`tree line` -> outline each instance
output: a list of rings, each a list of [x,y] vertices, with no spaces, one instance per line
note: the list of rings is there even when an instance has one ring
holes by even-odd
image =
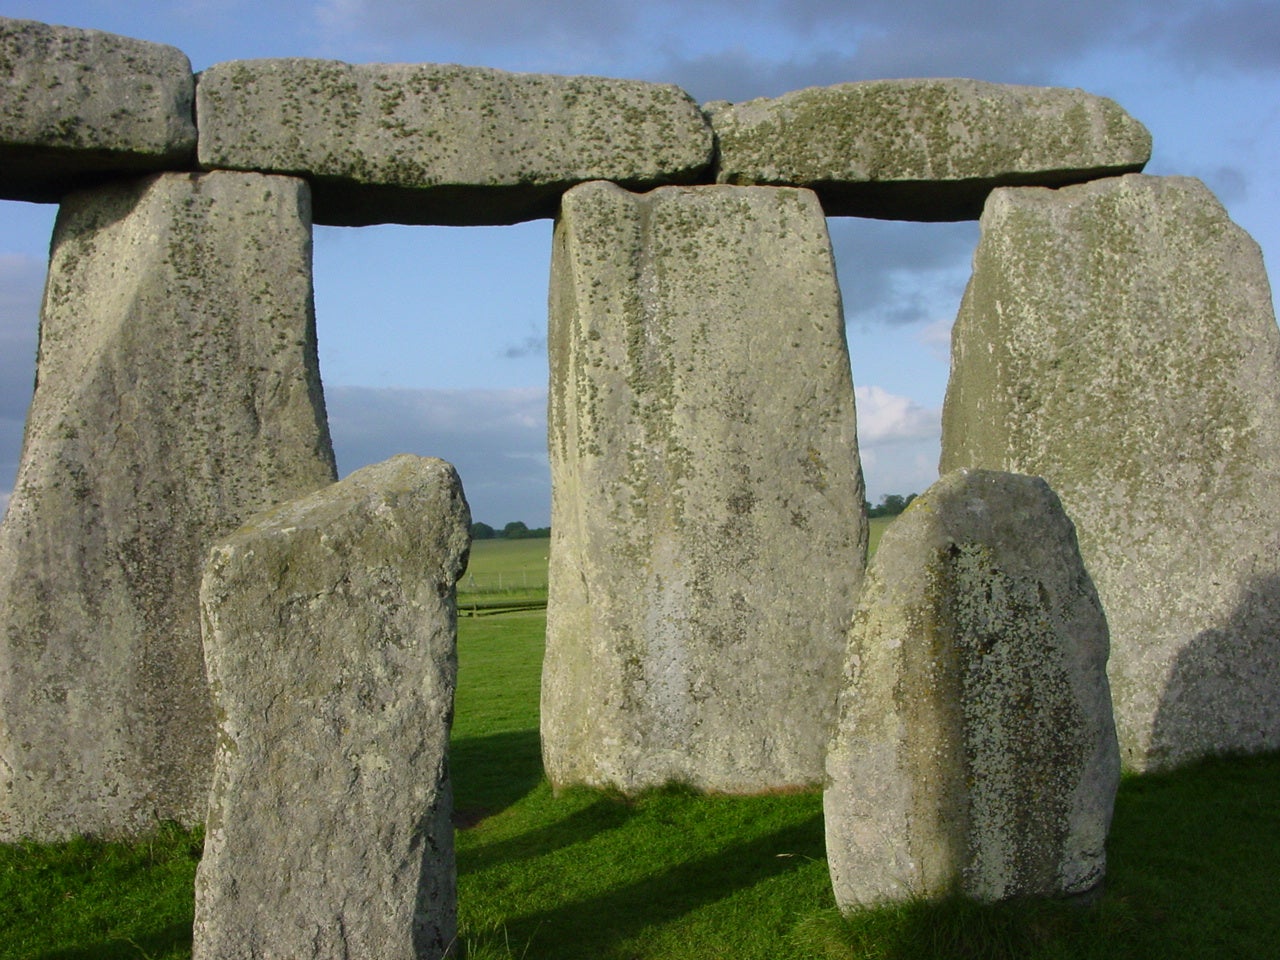
[[[550,537],[550,527],[530,528],[523,522],[519,521],[508,522],[500,531],[483,522],[476,522],[471,525],[471,535],[473,540],[498,539],[533,539]]]
[[[482,522],[476,522],[471,525],[471,535],[473,540],[499,539],[533,539],[550,537],[550,527],[529,528],[523,521],[511,521],[500,530]],[[872,505],[869,501],[865,501],[866,514],[871,518],[896,516],[904,512],[907,506],[918,496],[915,492],[905,496],[897,494],[889,494],[882,496],[878,505]]]
[[[879,505],[873,506],[869,501],[865,502],[868,518],[896,516],[904,512],[908,505],[918,496],[915,492],[905,496],[894,494],[882,495]]]

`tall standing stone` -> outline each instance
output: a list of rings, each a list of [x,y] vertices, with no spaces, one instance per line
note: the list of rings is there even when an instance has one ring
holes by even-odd
[[[673,781],[712,791],[747,792],[820,782],[849,618],[864,564],[866,535],[853,394],[841,304],[824,217],[815,196],[807,190],[727,187],[662,188],[640,196],[606,183],[591,183],[568,192],[555,230],[551,292],[549,417],[553,535],[542,700],[543,754],[551,783],[607,785],[629,792]]]
[[[70,195],[57,220],[42,313],[37,378],[16,485],[0,536],[0,838],[132,834],[167,818],[193,824],[203,818],[213,756],[213,717],[203,669],[197,597],[201,564],[210,545],[253,513],[331,482],[334,468],[318,375],[311,294],[309,192],[301,180],[250,174],[166,174]]]
[[[201,589],[206,661],[219,715],[218,749],[203,858],[196,877],[195,959],[362,957],[413,960],[444,957],[456,931],[455,872],[447,757],[456,673],[455,585],[468,556],[470,516],[457,475],[444,461],[402,455],[358,471],[339,483],[256,517],[211,550]]]
[[[1081,551],[1106,609],[1113,645],[1110,673],[1123,759],[1133,769],[1168,766],[1208,754],[1280,747],[1280,339],[1260,250],[1195,179],[1130,176],[1057,190],[1006,189],[993,192],[983,215],[981,240],[953,336],[951,377],[944,410],[942,468],[983,467],[1043,475],[1059,494],[1079,533]]]
[[[828,759],[829,785],[824,795],[828,858],[837,903],[844,909],[886,901],[959,892],[981,900],[1084,894],[1098,885],[1105,871],[1105,844],[1119,778],[1119,759],[1106,675],[1108,630],[1098,597],[1080,559],[1074,531],[1056,496],[1040,478],[981,471],[957,471],[941,478],[886,531],[870,566],[852,627],[838,729]]]

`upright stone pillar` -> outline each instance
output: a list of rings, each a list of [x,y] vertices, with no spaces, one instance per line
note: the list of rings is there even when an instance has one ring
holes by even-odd
[[[1112,638],[1110,674],[1123,759],[1134,770],[1168,766],[1208,754],[1280,748],[1280,339],[1260,250],[1198,180],[1131,175],[1056,190],[1013,188],[993,191],[983,214],[981,242],[953,335],[951,377],[943,417],[942,468],[979,467],[1042,475],[1058,492],[1079,533],[1081,551],[1105,607]]]
[[[72,194],[64,200],[56,226],[42,314],[37,378],[16,485],[0,537],[0,839],[132,834],[169,819],[195,824],[204,815],[213,756],[213,715],[204,675],[197,597],[201,564],[210,545],[255,512],[333,481],[334,469],[318,374],[311,293],[309,195],[305,181],[252,173],[162,174]]]
[[[549,418],[553,534],[542,699],[543,755],[551,783],[610,786],[629,793],[671,781],[726,792],[752,792],[821,782],[847,626],[864,565],[866,535],[853,394],[841,304],[823,212],[811,191],[790,188],[670,187],[639,196],[599,181],[567,192],[555,233],[551,289]]]
[[[1105,872],[1105,847],[1120,771],[1106,672],[1108,630],[1096,592],[1081,561],[1075,535],[1058,499],[1041,479],[986,471],[957,471],[941,478],[886,530],[870,568],[852,625],[838,731],[828,758],[829,784],[824,796],[828,857],[836,901],[844,909],[887,901],[959,892],[980,900],[1085,894],[1098,886]]]
[[[455,869],[447,757],[456,675],[456,583],[468,560],[470,516],[458,477],[444,461],[402,455],[358,471],[337,484],[258,516],[212,549],[201,588],[206,660],[219,715],[218,747],[204,852],[197,876],[193,956],[198,960],[250,957],[421,960],[444,957],[456,933]]]

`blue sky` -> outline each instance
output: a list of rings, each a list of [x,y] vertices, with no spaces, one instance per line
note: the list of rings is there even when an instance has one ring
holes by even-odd
[[[1276,0],[1078,0],[1069,3],[933,0],[863,3],[846,0],[652,0],[648,3],[508,0],[314,0],[190,0],[174,3],[115,0],[0,0],[0,15],[98,29],[177,46],[198,70],[224,60],[272,56],[324,57],[355,62],[450,62],[536,72],[603,75],[679,83],[701,101],[772,96],[807,86],[884,77],[962,76],[1000,82],[1072,86],[1112,97],[1151,129],[1155,146],[1148,173],[1200,176],[1261,245],[1273,277],[1280,266],[1280,8]],[[550,221],[498,228],[315,228],[315,276],[321,363],[340,469],[344,472],[402,451],[446,457],[459,467],[475,518],[498,526],[516,518],[540,526],[550,519],[545,433],[545,333]],[[869,497],[923,490],[936,476],[940,409],[947,376],[947,340],[977,240],[977,224],[913,224],[834,219],[830,223],[844,297]],[[38,310],[54,207],[0,201],[0,506],[12,486],[33,373]]]

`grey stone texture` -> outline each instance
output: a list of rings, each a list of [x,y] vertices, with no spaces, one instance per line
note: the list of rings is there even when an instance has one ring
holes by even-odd
[[[943,416],[942,470],[968,466],[1041,474],[1060,495],[1079,532],[1081,551],[1104,604],[1113,638],[1110,677],[1124,763],[1135,770],[1170,766],[1207,754],[1280,748],[1280,348],[1270,291],[1260,251],[1199,180],[1131,175],[1062,189],[1010,189],[993,192],[984,212],[974,270],[953,332],[951,376]]]
[[[0,17],[0,199],[53,202],[70,190],[124,174],[193,167],[197,140],[193,112],[194,80],[189,59],[175,48],[100,32]]]
[[[37,378],[16,485],[0,535],[0,839],[133,834],[170,818],[190,825],[203,819],[213,757],[213,715],[204,676],[197,598],[200,569],[209,546],[252,513],[333,481],[334,469],[318,376],[311,304],[309,196],[304,181],[255,174],[159,174],[68,195],[57,218],[41,320]]]
[[[456,472],[444,461],[403,455],[357,471],[333,486],[256,516],[211,550],[200,590],[206,660],[219,718],[217,757],[203,857],[196,875],[195,960],[362,957],[413,960],[444,957],[456,932],[456,891],[448,749],[456,675],[456,582],[468,562],[470,514]]]
[[[1043,479],[1003,473],[958,471],[945,475],[886,530],[868,572],[852,625],[838,727],[828,759],[829,784],[824,794],[828,858],[836,899],[841,909],[956,892],[981,900],[1085,894],[1097,887],[1105,874],[1105,847],[1120,770],[1106,674],[1107,625],[1096,593],[1080,558],[1072,523]]]
[[[997,186],[1023,185],[1053,186],[1141,170],[1151,155],[1151,137],[1145,128],[1111,100],[1073,89],[1004,85],[961,79],[879,80],[797,90],[778,98],[706,105],[718,140],[718,183],[798,185],[817,191],[828,214],[929,221],[977,219],[988,191]]]
[[[502,224],[554,215],[561,192],[579,182],[604,178],[633,188],[692,181],[711,165],[713,150],[712,132],[697,105],[678,87],[634,81],[515,73],[451,65],[352,65],[331,60],[270,59],[219,63],[199,75],[197,96],[200,126],[199,161],[206,168],[254,169],[308,176],[313,181],[317,223],[355,225],[390,221],[423,224]]]
[[[567,192],[554,235],[550,323],[549,443],[552,472],[552,546],[541,718],[544,762],[551,783],[610,786],[627,793],[674,781],[707,790],[741,793],[819,783],[832,722],[845,632],[865,561],[866,532],[853,396],[841,304],[825,222],[815,195],[805,190],[722,186],[666,187],[639,196],[607,183],[591,183]]]

